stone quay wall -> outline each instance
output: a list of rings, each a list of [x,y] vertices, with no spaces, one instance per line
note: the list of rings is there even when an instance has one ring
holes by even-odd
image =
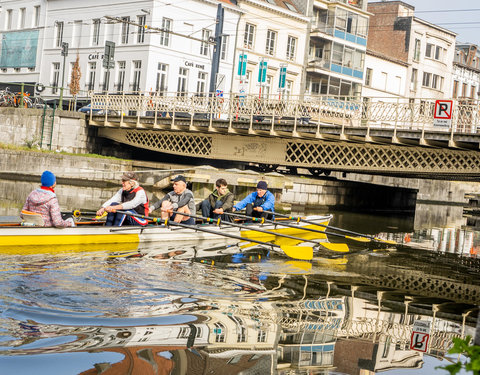
[[[44,112],[44,109],[35,109],[0,107],[0,143],[22,146],[35,144],[36,145],[42,145],[42,149],[47,149],[55,151],[63,151],[73,153],[87,153],[92,151],[92,146],[94,142],[91,135],[95,133],[95,129],[89,129],[86,124],[85,114],[77,112],[48,109]]]

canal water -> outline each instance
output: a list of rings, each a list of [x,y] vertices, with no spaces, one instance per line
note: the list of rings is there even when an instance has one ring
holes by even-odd
[[[441,367],[467,358],[447,353],[454,337],[474,336],[480,298],[479,262],[475,254],[480,244],[480,235],[472,228],[466,228],[461,207],[419,205],[413,217],[363,215],[336,211],[330,225],[377,236],[385,243],[355,241],[329,236],[330,242],[345,242],[350,251],[346,253],[318,249],[312,261],[300,261],[288,258],[261,246],[247,248],[212,246],[205,258],[193,246],[159,254],[153,245],[125,253],[116,250],[76,253],[21,255],[3,254],[0,259],[0,374],[363,374],[447,374]],[[116,191],[59,185],[57,192],[63,210],[95,210]],[[35,184],[19,181],[2,181],[0,185],[0,215],[16,216]],[[387,240],[397,241],[398,246],[386,244]]]

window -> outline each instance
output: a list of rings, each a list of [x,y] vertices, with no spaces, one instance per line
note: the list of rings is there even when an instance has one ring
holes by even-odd
[[[402,85],[402,78],[400,76],[396,76],[395,79],[395,93],[399,94],[401,93]]]
[[[470,94],[470,98],[474,99],[475,97],[476,90],[476,86],[472,85],[471,88]]]
[[[434,46],[433,44],[427,43],[426,48],[425,56],[430,58],[432,57],[433,49],[434,51]]]
[[[63,39],[63,29],[64,23],[62,22],[56,21],[55,24],[56,31],[55,46],[57,47],[61,47]]]
[[[335,27],[340,30],[342,31],[346,31],[347,25],[347,16],[348,12],[346,10],[338,8],[336,12],[335,23]]]
[[[388,78],[388,73],[386,72],[382,72],[381,75],[381,81],[380,88],[385,91],[387,90]]]
[[[167,88],[168,64],[158,63],[157,79],[156,84],[156,91],[161,95],[162,95],[168,90]]]
[[[266,0],[267,2],[273,5],[277,5],[276,4],[275,0]]]
[[[72,33],[72,40],[71,47],[78,47],[80,46],[81,38],[81,32],[82,22],[81,20],[77,20],[73,22]]]
[[[365,83],[366,86],[370,86],[371,84],[372,73],[372,69],[371,68],[367,68],[366,70]]]
[[[286,81],[286,82],[284,90],[284,99],[286,99],[288,100],[291,94],[292,89],[293,85],[293,81],[287,80]]]
[[[124,44],[128,44],[129,28],[130,17],[126,16],[128,17],[122,17],[122,21],[121,36],[121,43]]]
[[[12,28],[12,18],[13,10],[11,9],[7,9],[6,14],[6,28],[7,30],[11,30]]]
[[[109,69],[105,69],[104,72],[103,82],[102,89],[103,91],[107,92],[109,88],[110,76],[110,71]]]
[[[117,87],[117,91],[121,92],[122,91],[124,90],[125,72],[126,66],[126,62],[124,61],[118,61],[117,65],[118,69]]]
[[[418,70],[416,69],[412,69],[412,72],[410,84],[410,88],[412,91],[416,91],[417,86],[418,74]]]
[[[198,72],[197,91],[198,94],[205,94],[206,90],[207,73],[205,72]]]
[[[222,60],[226,60],[227,56],[228,41],[228,37],[229,36],[225,35],[221,37],[221,58]]]
[[[133,63],[133,73],[132,90],[135,92],[140,91],[140,81],[141,71],[142,61],[140,60],[134,60]]]
[[[287,51],[286,56],[287,60],[293,61],[295,58],[296,50],[297,38],[290,36],[288,36],[287,45]]]
[[[254,38],[255,32],[255,26],[251,24],[247,23],[246,24],[245,28],[244,41],[244,48],[252,49],[253,47]]]
[[[257,342],[266,342],[266,331],[265,331],[261,329],[258,330],[257,338]]]
[[[204,29],[202,31],[202,35],[201,39],[202,39],[200,50],[200,54],[206,56],[208,55],[208,48],[209,44],[206,42],[209,40],[210,36],[210,30]]]
[[[96,68],[96,62],[89,62],[88,65],[88,75],[87,90],[94,90],[95,86]]]
[[[415,57],[413,57],[415,61],[419,61],[420,57],[421,45],[421,43],[420,39],[415,39],[414,56]]]
[[[33,27],[38,27],[40,22],[40,6],[35,6],[34,9],[34,16]]]
[[[25,28],[25,22],[26,8],[20,8],[19,17],[19,28],[21,29]]]
[[[160,45],[165,46],[169,46],[170,38],[170,33],[172,24],[172,20],[171,19],[163,18],[162,21],[162,29],[165,30],[160,33]]]
[[[438,60],[442,60],[443,53],[443,49],[439,46],[436,46],[435,51],[435,59]]]
[[[457,81],[455,80],[453,84],[453,97],[455,100],[458,96],[458,91],[459,81]]]
[[[225,327],[222,323],[218,322],[217,322],[215,323],[214,324],[215,342],[225,342]]]
[[[432,83],[431,87],[434,89],[437,89],[438,86],[440,82],[439,83],[440,79],[439,81],[439,76],[435,74],[433,74],[432,77]]]
[[[99,19],[94,19],[93,22],[93,28],[92,41],[92,45],[96,46],[97,45],[99,44],[99,37],[101,20]]]
[[[268,76],[267,74],[265,85],[263,89],[263,97],[264,97],[268,99],[270,95],[271,91],[271,87],[273,79],[272,76]]]
[[[188,73],[188,69],[180,67],[179,70],[178,82],[177,89],[177,95],[179,96],[183,96],[186,94],[187,90]]]
[[[466,97],[467,95],[468,84],[467,83],[463,83],[462,86],[462,97]]]
[[[144,43],[145,37],[145,32],[146,16],[144,15],[142,15],[137,17],[137,23],[141,26],[138,26],[137,43]]]
[[[430,73],[424,72],[423,74],[423,78],[422,85],[426,87],[430,87],[431,82],[431,78],[432,74]]]
[[[290,11],[297,12],[296,8],[291,4],[287,2],[284,2],[284,4]]]
[[[271,30],[268,30],[267,32],[266,47],[265,53],[273,56],[275,52],[275,48],[276,36],[277,33]]]
[[[52,89],[52,94],[54,94],[58,93],[58,89],[60,70],[60,63],[58,62],[54,62],[52,65],[52,79],[51,83]]]

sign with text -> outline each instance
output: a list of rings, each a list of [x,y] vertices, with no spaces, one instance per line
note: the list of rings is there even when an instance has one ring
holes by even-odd
[[[434,116],[434,120],[433,125],[435,126],[450,127],[452,122],[453,102],[452,100],[436,100],[435,105]]]
[[[285,88],[286,78],[287,66],[283,65],[280,68],[279,85],[279,89],[281,90]]]
[[[266,81],[267,71],[267,61],[266,61],[263,59],[261,59],[259,65],[258,83],[262,85],[263,83],[264,85]]]
[[[423,352],[426,352],[428,348],[428,344],[430,336],[430,322],[425,320],[418,320],[414,322],[411,338],[410,349]]]
[[[246,75],[247,58],[247,54],[243,53],[242,52],[239,56],[238,73],[239,76],[242,77]]]

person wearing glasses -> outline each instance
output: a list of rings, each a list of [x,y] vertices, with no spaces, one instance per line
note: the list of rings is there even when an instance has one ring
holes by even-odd
[[[149,201],[146,192],[139,184],[137,175],[133,172],[125,172],[121,178],[122,188],[118,190],[114,196],[105,202],[102,206],[96,213],[98,216],[102,216],[106,211],[107,213],[106,226],[138,225],[145,226],[148,224],[148,220],[146,219],[136,217],[116,212],[119,210],[124,210],[134,214],[149,216]]]

